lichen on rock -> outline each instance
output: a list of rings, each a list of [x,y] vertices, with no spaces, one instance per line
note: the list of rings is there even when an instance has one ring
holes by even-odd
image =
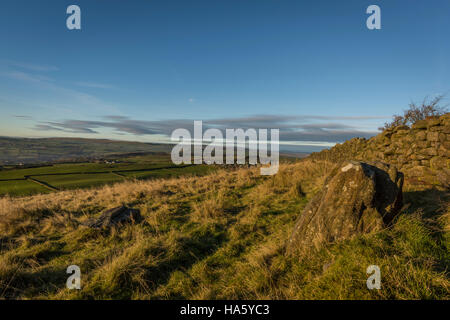
[[[379,162],[367,163],[356,161],[347,161],[335,167],[324,183],[323,189],[311,199],[303,211],[297,221],[290,239],[287,245],[287,252],[291,254],[297,252],[306,251],[312,248],[320,248],[323,244],[349,238],[355,235],[377,231],[389,225],[402,207],[403,174],[397,170],[394,166]]]

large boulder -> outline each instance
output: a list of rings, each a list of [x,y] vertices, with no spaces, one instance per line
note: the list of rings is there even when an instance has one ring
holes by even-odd
[[[402,207],[402,198],[403,174],[397,171],[395,167],[380,162],[368,163],[353,161],[347,161],[335,168],[326,180],[323,188],[307,205],[298,219],[292,235],[287,244],[287,252],[292,253],[320,247],[323,243],[330,243],[338,240],[350,238],[354,235],[376,231],[380,230],[390,224]]]
[[[84,224],[89,227],[94,228],[108,228],[113,226],[122,225],[126,223],[138,222],[141,218],[140,211],[136,209],[129,208],[125,206],[122,206],[110,209],[101,214],[99,218],[89,220]]]

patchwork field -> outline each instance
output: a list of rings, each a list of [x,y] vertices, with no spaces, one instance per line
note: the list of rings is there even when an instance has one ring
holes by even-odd
[[[27,168],[13,168],[0,170],[0,196],[4,195],[15,196],[25,196],[40,193],[45,193],[58,190],[64,190],[99,186],[119,182],[130,179],[147,179],[179,177],[185,175],[203,175],[209,173],[214,168],[203,165],[198,165],[194,166],[184,165],[176,166],[171,161],[169,155],[152,155],[139,155],[114,158],[96,162],[66,163]]]

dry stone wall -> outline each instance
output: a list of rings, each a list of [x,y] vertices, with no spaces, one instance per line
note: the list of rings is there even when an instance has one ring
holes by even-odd
[[[392,164],[405,174],[405,181],[409,183],[449,188],[450,184],[450,112],[440,117],[431,117],[417,122],[411,126],[400,126],[386,130],[376,136],[369,139],[359,138],[352,139],[342,144],[338,144],[329,150],[311,154],[310,158],[337,162],[348,160],[373,161],[377,160]]]

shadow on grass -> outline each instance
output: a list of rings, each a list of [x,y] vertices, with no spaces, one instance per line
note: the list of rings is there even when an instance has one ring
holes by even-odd
[[[68,276],[65,267],[49,267],[36,272],[22,269],[18,269],[7,281],[0,282],[0,298],[5,299],[17,299],[18,296],[29,297],[40,294],[44,294],[57,291],[66,287],[66,281]]]
[[[447,210],[446,206],[450,201],[450,192],[443,191],[432,188],[433,189],[429,189],[421,191],[413,191],[403,192],[404,200],[404,204],[409,206],[404,213],[412,213],[421,210],[424,218],[431,218],[436,219],[443,215]]]
[[[445,229],[446,227],[441,219],[443,215],[448,214],[448,208],[450,201],[450,193],[432,188],[421,191],[414,191],[404,192],[404,204],[410,206],[405,210],[403,210],[402,214],[410,215],[415,214],[420,214],[421,220],[430,232],[430,237],[434,239],[440,250],[444,253],[440,256],[439,261],[433,268],[439,272],[448,272],[450,264],[450,257],[448,253],[448,233]]]
[[[217,226],[214,230],[210,230],[200,229],[194,232],[188,237],[184,237],[177,240],[177,251],[170,253],[166,252],[166,257],[163,262],[154,267],[147,268],[145,276],[146,281],[152,285],[153,289],[168,282],[173,272],[178,271],[185,271],[199,261],[213,254],[227,239],[225,231],[222,227]],[[156,297],[154,299],[159,299],[163,297]],[[185,297],[176,297],[182,299]]]

